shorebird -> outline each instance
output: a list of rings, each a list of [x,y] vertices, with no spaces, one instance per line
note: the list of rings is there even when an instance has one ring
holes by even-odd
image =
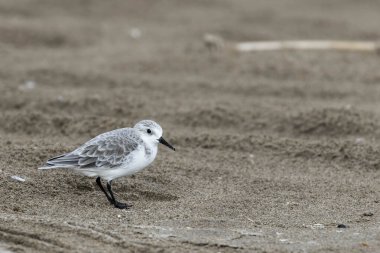
[[[134,174],[140,171],[153,162],[157,154],[159,142],[164,145],[175,151],[175,148],[166,141],[162,136],[163,131],[160,125],[151,120],[142,120],[136,124],[133,128],[122,128],[101,134],[88,141],[71,152],[54,157],[48,160],[44,166],[38,169],[44,169],[67,168],[75,171],[90,177],[96,177],[96,182],[107,198],[109,202],[117,208],[124,209],[129,209],[132,205],[123,203],[117,201],[112,190],[112,181],[117,178]],[[102,186],[101,178],[107,181],[107,190]]]

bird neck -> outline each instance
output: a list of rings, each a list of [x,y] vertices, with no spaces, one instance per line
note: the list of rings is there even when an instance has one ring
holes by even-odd
[[[153,141],[151,140],[153,139],[144,138],[143,136],[143,140],[145,152],[145,156],[148,158],[154,159],[157,153],[158,147],[158,141],[157,143]]]
[[[144,143],[145,155],[148,159],[153,161],[155,158],[157,154],[158,149],[157,144],[153,143],[146,142]]]

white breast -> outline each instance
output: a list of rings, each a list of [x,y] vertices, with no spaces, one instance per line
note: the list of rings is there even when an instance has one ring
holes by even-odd
[[[152,163],[156,156],[157,152],[157,147],[153,147],[150,156],[146,155],[145,149],[143,146],[130,154],[132,156],[134,156],[130,160],[118,167],[112,168],[95,168],[90,171],[94,173],[95,171],[96,175],[90,175],[81,170],[85,174],[89,176],[99,176],[104,179],[108,181],[112,180],[116,178],[131,175],[136,173],[140,171],[146,167],[151,163]]]

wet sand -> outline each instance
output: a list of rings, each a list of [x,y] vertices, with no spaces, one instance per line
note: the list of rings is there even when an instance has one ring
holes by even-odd
[[[294,39],[326,39],[375,40],[380,38],[380,3],[373,1],[307,1],[295,0],[273,1],[120,1],[91,1],[1,0],[0,8],[0,252],[291,252],[376,252],[380,249],[379,206],[380,154],[379,137],[380,56],[374,53],[285,51],[239,54],[223,50],[209,52],[201,39],[205,33],[217,34],[230,41]],[[117,210],[110,205],[92,179],[62,170],[38,171],[38,167],[48,158],[73,149],[93,136],[112,129],[129,126],[145,118],[155,119],[163,127],[165,138],[177,148],[176,153],[161,146],[156,160],[149,168],[133,176],[116,180],[113,186],[118,198],[134,205],[131,210]],[[24,182],[11,179],[15,175],[22,177]],[[337,228],[342,223],[348,228]]]

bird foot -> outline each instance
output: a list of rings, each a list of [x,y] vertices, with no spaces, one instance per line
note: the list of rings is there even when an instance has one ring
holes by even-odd
[[[134,205],[130,204],[123,203],[116,201],[115,201],[114,205],[116,208],[123,209],[128,209],[132,207]]]

